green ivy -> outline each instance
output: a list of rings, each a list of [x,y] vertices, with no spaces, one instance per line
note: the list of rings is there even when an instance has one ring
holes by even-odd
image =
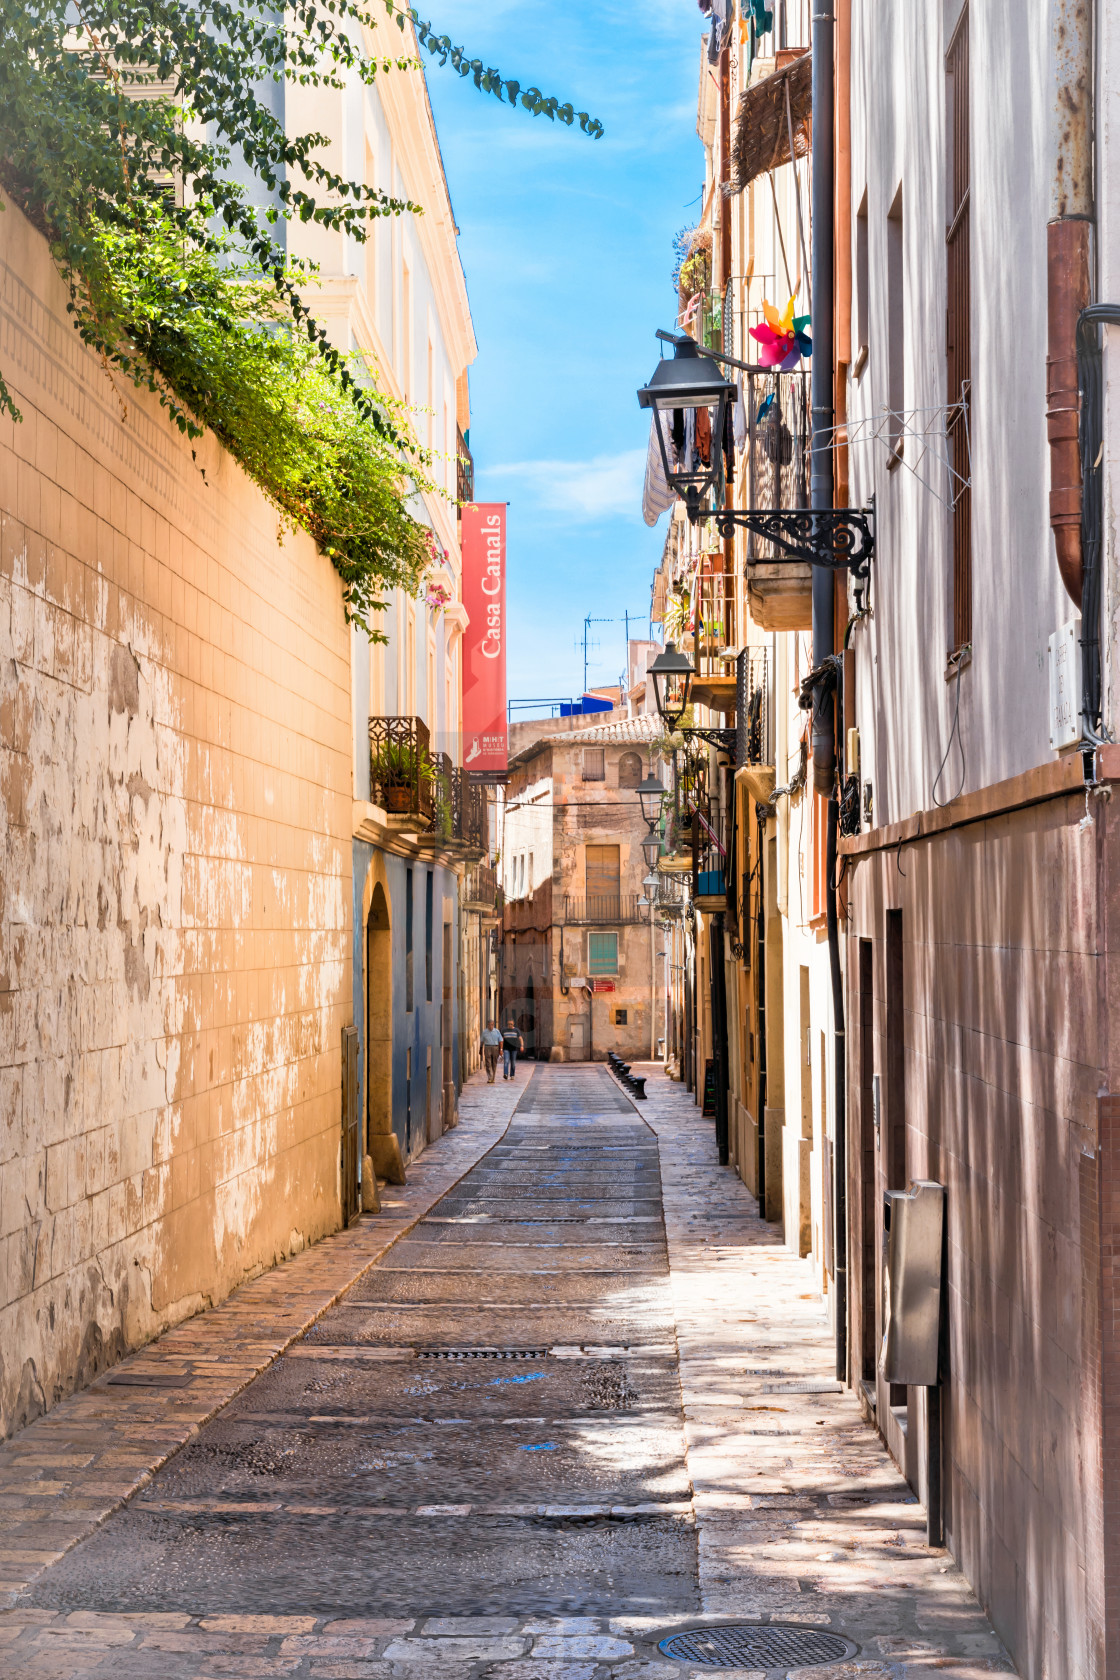
[[[210,426],[285,515],[310,530],[345,579],[347,611],[369,624],[385,584],[418,585],[429,538],[405,505],[417,489],[432,489],[425,460],[400,414],[353,361],[335,349],[301,297],[300,278],[273,232],[278,222],[299,219],[365,241],[374,218],[422,209],[338,174],[322,161],[322,134],[289,135],[264,103],[265,83],[339,87],[416,65],[415,57],[369,59],[360,43],[375,14],[353,0],[296,0],[281,12],[260,0],[0,0],[0,184],[47,238],[69,289],[76,327],[111,372],[157,393],[178,428],[193,438]],[[602,124],[486,67],[392,0],[382,0],[387,13],[427,51],[500,99],[600,136]],[[259,211],[231,172],[235,154],[272,202]],[[0,410],[21,418],[0,373]]]

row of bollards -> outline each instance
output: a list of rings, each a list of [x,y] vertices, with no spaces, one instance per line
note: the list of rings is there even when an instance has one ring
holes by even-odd
[[[631,1074],[630,1065],[623,1062],[616,1052],[608,1050],[607,1059],[612,1071],[620,1081],[631,1091],[635,1098],[644,1100],[646,1096],[645,1088],[646,1076]]]

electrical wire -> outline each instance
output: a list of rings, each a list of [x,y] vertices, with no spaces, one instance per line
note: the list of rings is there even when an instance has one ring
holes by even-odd
[[[958,797],[963,790],[967,774],[966,759],[959,724],[960,681],[966,653],[971,654],[971,644],[967,644],[956,654],[956,672],[954,686],[954,714],[948,742],[931,789],[932,802],[939,808],[944,809]],[[937,788],[945,771],[952,749],[954,737],[956,737],[961,763],[961,776],[956,792],[947,800],[940,800],[937,796]]]

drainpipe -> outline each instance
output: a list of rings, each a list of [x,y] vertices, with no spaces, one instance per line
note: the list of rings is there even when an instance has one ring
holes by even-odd
[[[1081,472],[1078,441],[1077,323],[1090,298],[1090,262],[1093,212],[1092,127],[1092,64],[1093,8],[1090,0],[1051,0],[1051,77],[1052,165],[1047,236],[1048,294],[1047,425],[1050,459],[1050,520],[1062,582],[1077,608],[1082,607],[1083,567],[1081,524]]]
[[[812,319],[810,503],[813,509],[830,509],[834,502],[833,453],[834,387],[833,383],[834,247],[834,31],[833,0],[816,0],[812,40]],[[834,651],[834,589],[832,569],[814,566],[812,578],[812,616],[813,666],[818,669]],[[813,723],[813,784],[816,792],[830,793],[834,775],[833,709],[831,693],[820,696]]]
[[[834,506],[833,434],[834,414],[834,188],[835,155],[834,106],[835,23],[832,0],[815,0],[812,45],[812,159],[813,181],[812,254],[812,410],[811,507],[822,509]],[[835,796],[835,715],[834,684],[820,683],[813,712],[813,787],[828,796],[826,838],[826,920],[834,1021],[834,1144],[833,1245],[836,1293],[836,1370],[839,1380],[847,1381],[847,1278],[846,1231],[845,1020],[835,883],[838,842],[838,802]],[[835,654],[833,571],[814,566],[812,581],[813,663],[818,669]]]

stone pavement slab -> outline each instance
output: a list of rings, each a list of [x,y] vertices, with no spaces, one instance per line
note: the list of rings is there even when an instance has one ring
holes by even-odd
[[[167,1331],[0,1446],[0,1604],[9,1604],[48,1568],[144,1486],[163,1463],[333,1305],[348,1287],[405,1235],[501,1138],[533,1071],[523,1063],[513,1082],[488,1085],[483,1074],[474,1074],[462,1089],[459,1123],[407,1167],[407,1184],[383,1188],[381,1214],[367,1216],[238,1288],[225,1302]]]

